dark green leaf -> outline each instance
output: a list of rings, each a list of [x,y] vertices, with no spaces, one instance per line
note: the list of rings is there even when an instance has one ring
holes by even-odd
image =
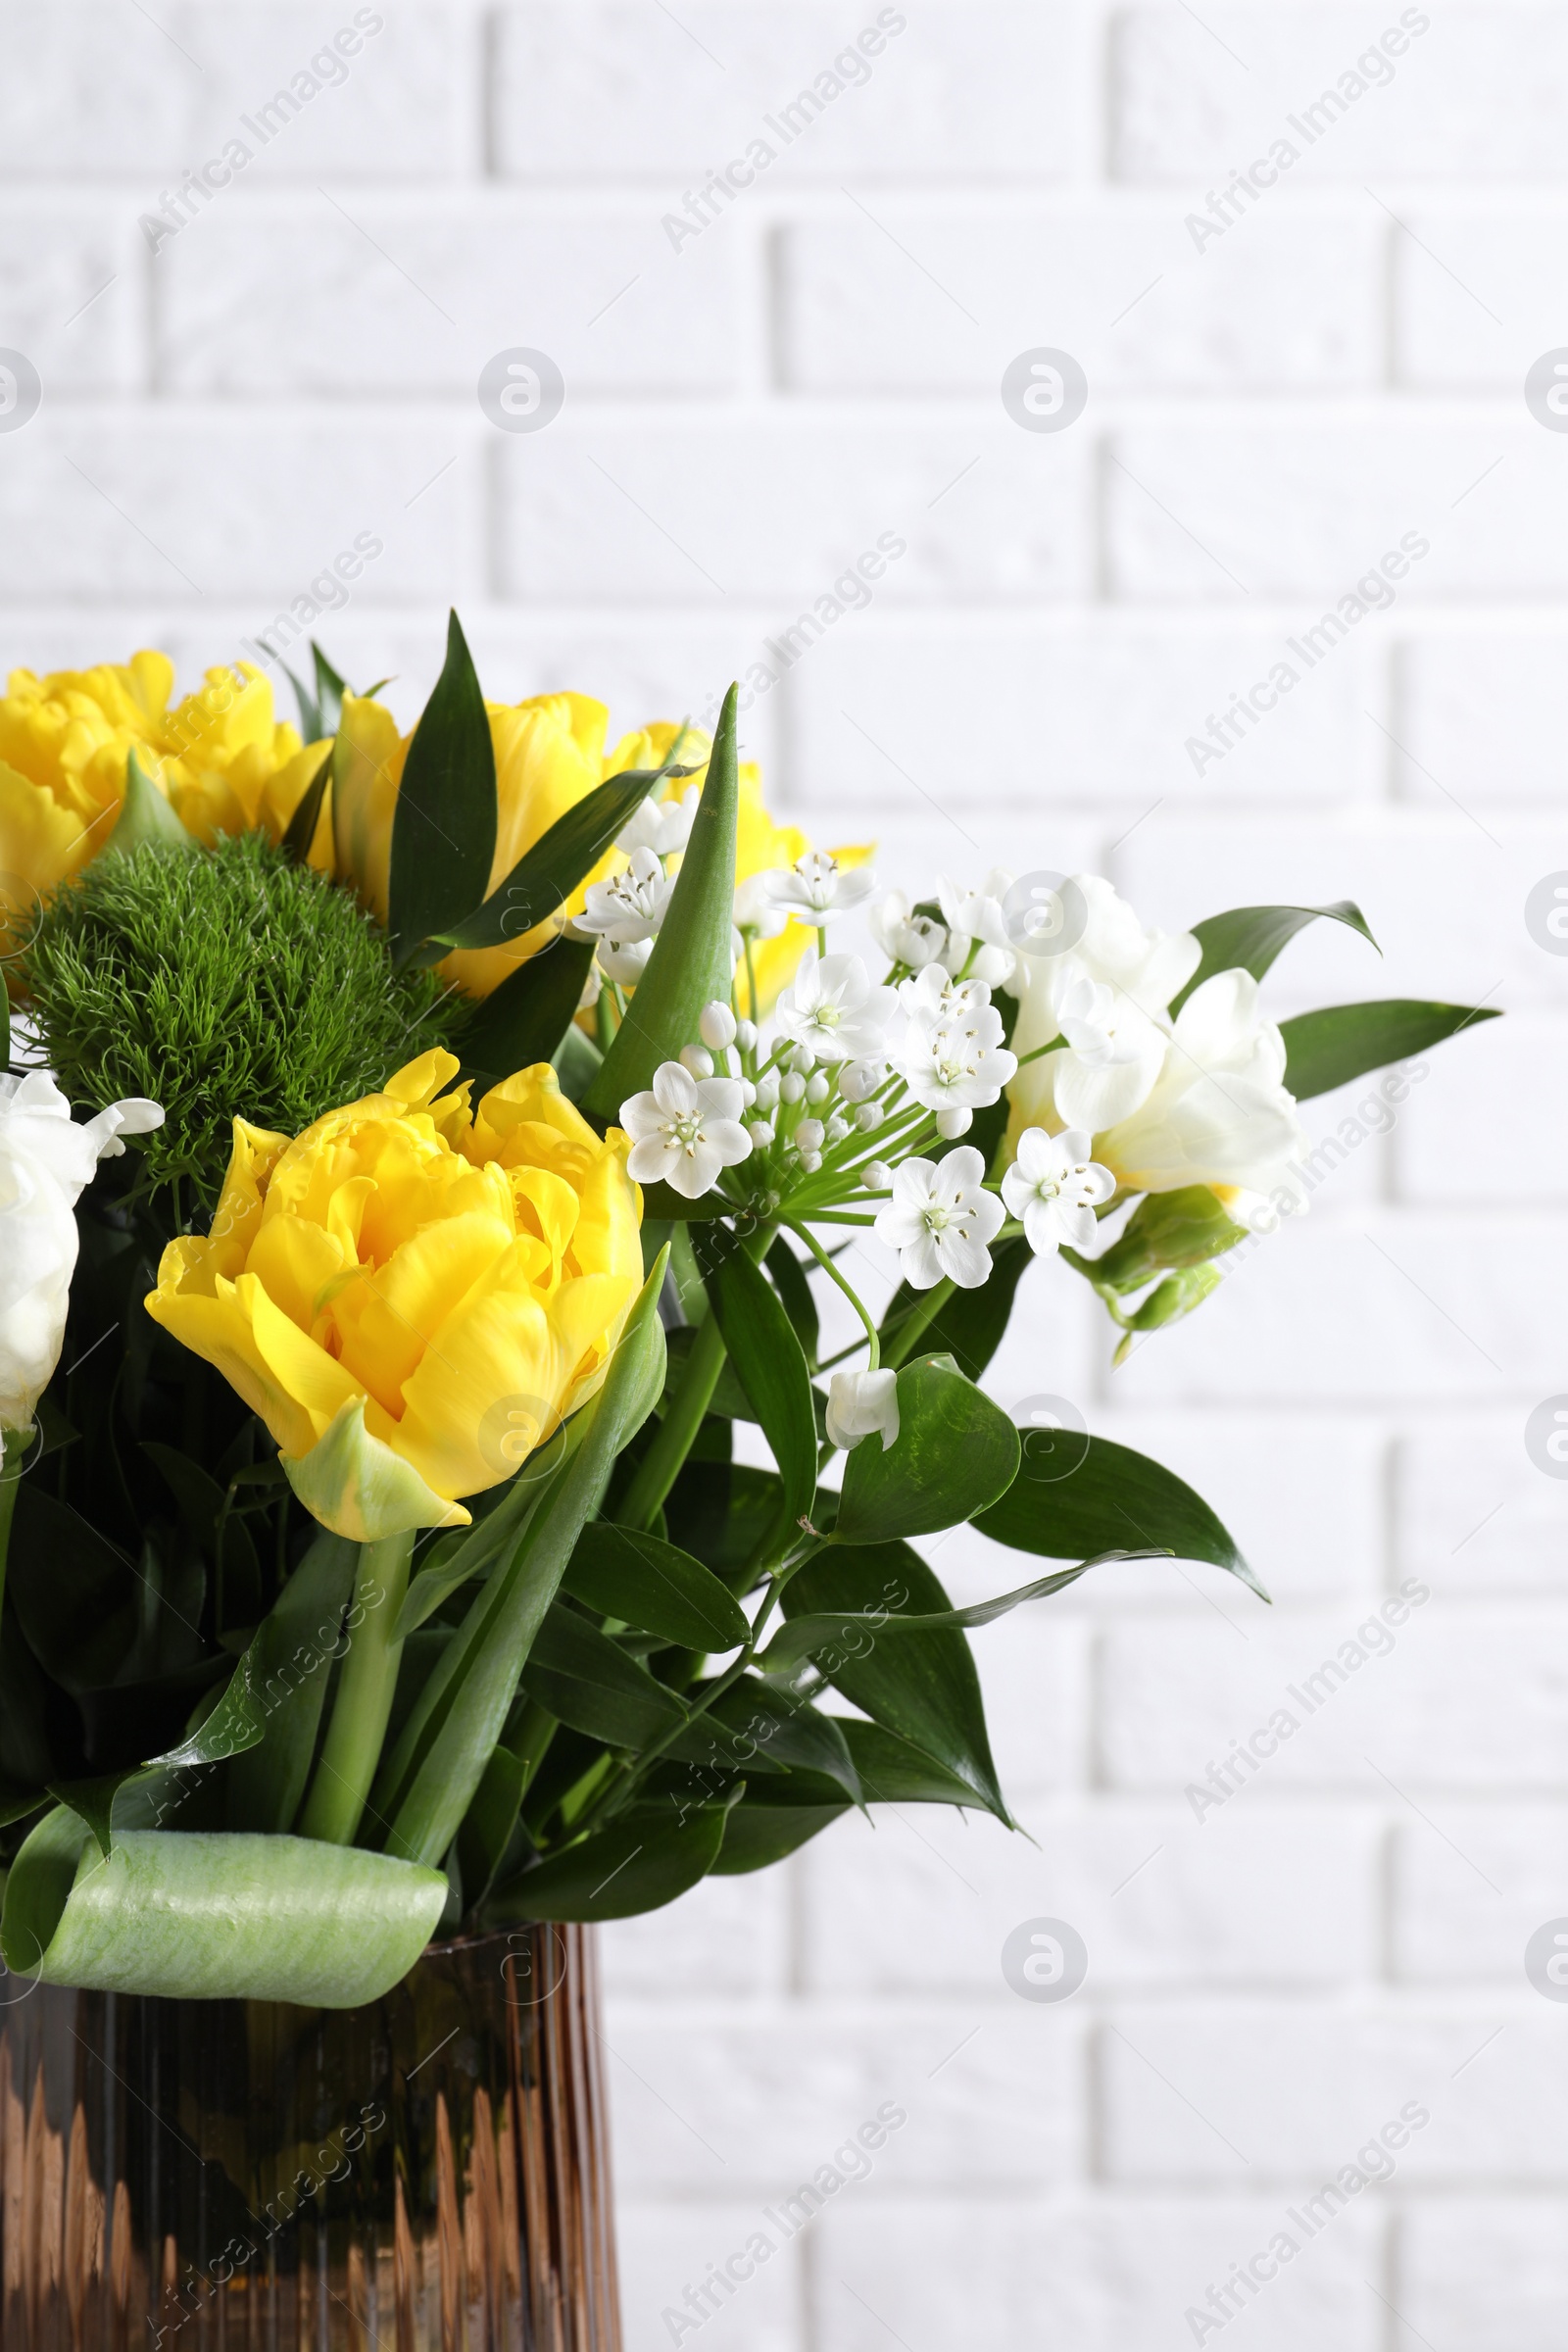
[[[577,1612],[555,1601],[545,1615],[523,1670],[523,1689],[560,1721],[614,1746],[640,1750],[655,1745],[685,1721],[687,1711],[683,1703],[610,1637]]]
[[[874,1723],[847,1717],[841,1721],[846,1740],[860,1780],[866,1804],[919,1802],[973,1807],[977,1801],[971,1786],[907,1740]]]
[[[770,1246],[764,1262],[804,1353],[808,1369],[815,1369],[819,1344],[819,1319],[807,1269],[796,1255],[787,1239],[781,1235]]]
[[[975,1802],[1006,1823],[1009,1819],[990,1751],[978,1676],[964,1634],[948,1630],[907,1635],[896,1641],[873,1641],[863,1654],[835,1662],[828,1678],[836,1689],[874,1722],[945,1767],[971,1791]],[[857,1546],[833,1545],[805,1564],[785,1588],[782,1604],[787,1620],[832,1611],[887,1609],[928,1615],[947,1611],[953,1604],[936,1575],[906,1544],[887,1543]]]
[[[848,1455],[838,1524],[839,1539],[848,1543],[877,1543],[949,1527],[968,1519],[1004,1493],[1016,1474],[1019,1456],[1018,1433],[1008,1417],[946,1357],[926,1357],[903,1368],[898,1375],[900,1433],[893,1446],[885,1449],[877,1436],[862,1440]]]
[[[344,695],[352,691],[314,639],[311,643],[316,685],[316,705],[318,719],[316,733],[306,740],[336,734],[341,721],[341,708]]]
[[[1418,1054],[1470,1027],[1500,1016],[1497,1008],[1467,1007],[1409,1000],[1391,1000],[1325,1007],[1280,1023],[1288,1056],[1284,1085],[1298,1102],[1322,1095],[1376,1068]]]
[[[359,1546],[323,1531],[317,1537],[255,1636],[249,1657],[250,1682],[266,1726],[263,1740],[235,1757],[228,1784],[228,1828],[281,1834],[290,1831],[305,1791],[330,1674],[354,1582]]]
[[[74,1694],[113,1683],[135,1632],[134,1568],[82,1516],[47,1493],[35,1479],[24,1479],[17,1494],[6,1592],[33,1653],[54,1681]]]
[[[301,865],[307,864],[332,769],[336,744],[329,746],[297,807],[283,836],[282,849],[292,863]]]
[[[999,1501],[974,1519],[981,1533],[1014,1548],[1055,1558],[1084,1558],[1117,1548],[1166,1548],[1179,1559],[1206,1562],[1230,1571],[1266,1600],[1266,1593],[1218,1518],[1197,1494],[1163,1466],[1121,1445],[1090,1437],[1069,1475],[1033,1476],[1027,1455],[1012,1486]]]
[[[672,1745],[670,1754],[719,1769],[746,1771],[758,1764],[797,1768],[825,1776],[857,1802],[860,1797],[859,1782],[840,1723],[806,1700],[748,1675],[730,1688]]]
[[[1289,941],[1315,918],[1335,919],[1359,932],[1376,949],[1377,945],[1361,911],[1352,902],[1344,901],[1317,907],[1267,906],[1236,908],[1197,923],[1192,931],[1202,947],[1202,957],[1193,977],[1172,1001],[1170,1010],[1176,1012],[1195,989],[1217,972],[1243,967],[1260,981]]]
[[[488,887],[497,835],[497,790],[493,747],[484,699],[456,612],[450,614],[446,662],[408,748],[394,813],[389,879],[389,927],[396,961],[406,964],[426,940],[461,921],[480,904]]]
[[[653,770],[626,770],[592,790],[558,818],[516,863],[503,883],[468,916],[443,930],[440,936],[451,947],[467,950],[489,949],[520,938],[554,913],[594,868],[650,791],[666,778],[690,776],[692,768],[665,766]]]
[[[735,731],[737,688],[731,685],[718,721],[697,815],[661,931],[629,1008],[582,1103],[586,1112],[606,1124],[617,1120],[623,1101],[650,1087],[656,1070],[697,1038],[700,1014],[708,1002],[729,1002],[738,806]]]
[[[725,1814],[719,1807],[702,1807],[679,1822],[634,1816],[550,1857],[503,1886],[482,1906],[481,1921],[489,1929],[528,1920],[590,1921],[622,1918],[660,1908],[686,1892],[712,1869],[724,1838]]]
[[[456,1040],[465,1070],[492,1083],[554,1057],[567,1034],[583,991],[594,953],[594,942],[561,938],[548,950],[530,957],[510,974],[479,1005]],[[580,1039],[583,1047],[598,1059],[587,1038]]]
[[[809,1518],[816,1486],[817,1425],[809,1375],[802,1347],[779,1297],[753,1260],[744,1243],[726,1224],[701,1228],[695,1239],[699,1263],[729,1356],[753,1404],[777,1463],[784,1488],[785,1506],[791,1522]]]
[[[689,1460],[666,1500],[665,1513],[670,1537],[728,1579],[743,1571],[782,1513],[783,1488],[775,1473],[738,1464],[711,1465]]]
[[[983,1627],[1027,1601],[1052,1596],[1094,1567],[1136,1557],[1170,1557],[1169,1551],[1114,1549],[984,1602],[913,1616],[882,1606],[868,1611],[832,1611],[792,1618],[771,1641],[759,1662],[763,1672],[790,1673],[805,1657],[812,1657],[825,1674],[842,1658],[862,1655],[878,1641],[902,1642],[923,1633],[945,1629],[966,1630]]]
[[[926,1351],[951,1354],[963,1374],[977,1382],[1000,1346],[1009,1321],[1018,1283],[1034,1257],[1026,1238],[1019,1234],[993,1247],[991,1276],[981,1287],[967,1291],[943,1283],[944,1298],[936,1313],[918,1327],[911,1342]],[[901,1285],[888,1308],[879,1333],[883,1363],[896,1366],[903,1360],[900,1337],[928,1295]]]
[[[728,1810],[720,1853],[711,1870],[714,1876],[744,1875],[766,1868],[798,1850],[851,1809],[847,1803],[795,1803],[780,1801],[779,1783],[768,1782],[765,1795],[755,1797],[752,1791]]]
[[[580,1536],[564,1579],[564,1589],[602,1613],[681,1645],[708,1652],[725,1652],[746,1642],[750,1625],[726,1587],[708,1568],[685,1551],[651,1536],[601,1521],[589,1524]]]
[[[299,713],[299,730],[303,741],[307,744],[319,740],[323,734],[318,704],[314,694],[295,674],[287,664],[282,664],[284,672],[294,690]]]

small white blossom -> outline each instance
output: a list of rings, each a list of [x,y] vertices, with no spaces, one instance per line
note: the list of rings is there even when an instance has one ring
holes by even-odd
[[[731,1006],[718,999],[705,1005],[699,1019],[699,1034],[702,1044],[713,1052],[725,1050],[736,1042],[738,1025]]]
[[[821,1152],[816,1150],[802,1150],[799,1155],[800,1167],[804,1173],[812,1174],[820,1169],[822,1162]]]
[[[757,1044],[757,1026],[751,1019],[740,1019],[736,1024],[734,1043],[743,1051],[750,1052],[754,1050]]]
[[[960,1106],[941,1109],[935,1113],[935,1122],[939,1135],[943,1140],[954,1141],[967,1133],[973,1122],[973,1112],[969,1108]]]
[[[701,787],[692,787],[683,797],[657,801],[649,797],[640,804],[615,839],[615,847],[630,857],[639,850],[648,850],[662,859],[685,850],[700,804]]]
[[[1081,1251],[1093,1245],[1097,1227],[1095,1208],[1110,1199],[1116,1189],[1115,1175],[1092,1159],[1092,1137],[1082,1130],[1068,1130],[1054,1138],[1036,1126],[1025,1131],[1018,1141],[1017,1156],[1002,1180],[1002,1197],[1009,1213],[1022,1221],[1030,1249],[1038,1255],[1052,1255],[1064,1244]]]
[[[652,954],[653,942],[648,940],[633,942],[618,946],[606,939],[600,941],[596,954],[596,961],[606,975],[622,986],[635,986],[642,974]]]
[[[829,852],[809,851],[791,869],[776,869],[761,876],[769,902],[806,921],[819,926],[861,904],[875,889],[875,877],[868,868],[844,869]]]
[[[1017,960],[1009,939],[1003,906],[1012,878],[1001,868],[991,871],[982,889],[961,889],[945,879],[939,885],[938,897],[951,933],[940,959],[951,973],[957,974],[968,964],[968,975],[993,988],[1012,978]]]
[[[602,990],[604,974],[597,960],[590,961],[576,1011],[590,1011],[597,1005]]]
[[[825,1417],[826,1434],[831,1444],[848,1451],[869,1435],[880,1434],[884,1451],[898,1440],[900,1424],[896,1370],[882,1370],[835,1373],[832,1378]]]
[[[654,851],[641,847],[634,852],[628,866],[611,880],[588,886],[584,912],[575,919],[577,929],[601,935],[617,947],[653,939],[657,935],[674,886]]]
[[[756,1118],[749,1122],[746,1130],[756,1148],[764,1151],[773,1140],[774,1130],[770,1121],[765,1118]]]
[[[993,1104],[1017,1070],[1016,1058],[1003,1043],[1002,1017],[989,1005],[973,1015],[926,1029],[912,1023],[906,1050],[906,1083],[912,1098],[928,1109],[938,1111],[980,1108]]]
[[[815,1152],[820,1151],[824,1140],[825,1130],[823,1122],[815,1118],[808,1117],[800,1120],[797,1125],[794,1139],[799,1149],[804,1152]]]
[[[866,1163],[859,1172],[859,1179],[863,1189],[869,1193],[884,1193],[890,1190],[893,1178],[891,1169],[887,1163],[873,1160]]]
[[[639,1185],[664,1180],[687,1199],[699,1199],[711,1189],[722,1169],[746,1159],[754,1146],[739,1119],[745,1102],[739,1081],[725,1078],[695,1079],[678,1061],[666,1061],[657,1070],[652,1090],[630,1098],[621,1106],[620,1123],[634,1145],[627,1161],[628,1172]]]
[[[765,889],[767,875],[757,875],[740,884],[735,893],[733,906],[733,921],[738,931],[754,940],[772,938],[783,932],[788,915],[770,900]]]
[[[771,1112],[779,1102],[781,1092],[780,1074],[775,1070],[768,1070],[757,1083],[755,1099],[758,1107],[764,1112]]]
[[[930,963],[917,976],[901,981],[897,991],[901,1006],[911,1019],[929,1027],[965,1017],[983,1010],[991,1004],[990,986],[973,976],[959,982],[939,963]]]
[[[829,1080],[821,1071],[815,1071],[807,1079],[806,1100],[812,1104],[819,1104],[826,1100],[831,1090]]]
[[[988,1245],[1005,1219],[1002,1200],[983,1187],[985,1164],[979,1150],[962,1145],[936,1163],[922,1157],[906,1160],[893,1172],[890,1203],[878,1212],[873,1229],[877,1239],[900,1252],[902,1279],[915,1290],[930,1289],[946,1277],[964,1290],[982,1286],[992,1270]]]
[[[859,1103],[855,1114],[855,1126],[863,1133],[872,1131],[882,1124],[885,1114],[882,1105],[873,1101]]]
[[[892,989],[871,986],[864,965],[857,956],[833,955],[821,959],[811,951],[803,958],[792,987],[781,994],[776,1008],[780,1030],[796,1042],[798,1056],[834,1063],[870,1057],[879,1051],[896,1003]]]
[[[826,1143],[831,1147],[843,1141],[853,1132],[849,1123],[841,1115],[835,1114],[827,1121],[825,1132]]]
[[[790,1070],[778,1082],[778,1097],[786,1103],[794,1104],[802,1101],[805,1093],[805,1081],[798,1071]]]
[[[842,1099],[849,1103],[862,1103],[879,1090],[887,1075],[887,1064],[882,1058],[846,1063],[838,1072],[838,1085]]]
[[[712,1056],[703,1045],[687,1045],[681,1049],[679,1058],[682,1064],[694,1078],[701,1080],[713,1076],[714,1066]]]
[[[905,893],[894,890],[868,915],[872,938],[892,962],[901,963],[912,971],[920,970],[941,955],[948,941],[944,926],[930,917],[914,913]]]

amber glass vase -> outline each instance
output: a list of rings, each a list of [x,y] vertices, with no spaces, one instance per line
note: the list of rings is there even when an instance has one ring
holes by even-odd
[[[398,1988],[365,2009],[327,2012],[266,2002],[183,2001],[62,1990],[0,1979],[0,2352],[620,2352],[593,1932],[548,1927],[432,1946]]]

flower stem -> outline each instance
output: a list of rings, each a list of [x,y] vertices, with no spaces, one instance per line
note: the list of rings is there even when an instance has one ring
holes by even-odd
[[[636,1531],[648,1530],[681,1469],[710,1403],[725,1358],[725,1344],[715,1316],[710,1313],[698,1327],[682,1374],[649,1448],[638,1467],[620,1508],[619,1523]]]
[[[952,1295],[954,1284],[945,1278],[921,1297],[898,1326],[887,1347],[884,1360],[887,1368],[901,1367],[907,1359],[911,1351]]]
[[[25,1457],[33,1436],[32,1430],[17,1431],[0,1429],[0,1606],[3,1606],[7,1556],[12,1520]]]
[[[300,1836],[345,1845],[354,1841],[379,1762],[404,1644],[390,1638],[407,1591],[410,1564],[416,1532],[412,1529],[361,1546],[350,1625],[353,1629],[326,1738],[300,1826]]]
[[[867,1309],[828,1253],[822,1250],[807,1227],[790,1221],[790,1227],[807,1245],[816,1259],[854,1307],[866,1332],[869,1350],[867,1370],[878,1369],[879,1351],[876,1327]]]

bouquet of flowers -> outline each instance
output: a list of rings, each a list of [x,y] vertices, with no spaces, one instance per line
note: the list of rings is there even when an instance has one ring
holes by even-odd
[[[1110,1561],[1169,1553],[1254,1579],[1212,1510],[1158,1463],[1087,1433],[1018,1427],[980,1387],[1031,1260],[1054,1256],[1103,1299],[1122,1348],[1200,1305],[1229,1250],[1305,1205],[1298,1102],[1487,1017],[1459,1006],[1383,1000],[1269,1022],[1258,988],[1290,937],[1316,917],[1369,931],[1356,906],[1239,908],[1165,937],[1096,877],[1038,874],[879,896],[863,848],[822,853],[767,816],[727,698],[713,737],[662,722],[608,750],[604,708],[573,694],[487,706],[455,615],[443,673],[411,738],[318,653],[294,732],[259,672],[219,670],[174,709],[164,659],[40,680],[18,672],[0,708],[0,904],[13,1025],[0,1089],[0,1851],[5,1963],[50,1983],[149,1993],[361,2005],[401,1980],[431,1938],[635,1913],[787,1855],[852,1808],[890,1800],[981,1808],[1006,1824],[967,1634]],[[966,1521],[1044,1567],[979,1606],[954,1607],[916,1542]],[[858,1296],[842,1253],[860,1232],[897,1253],[901,1284],[880,1317]],[[818,1305],[831,1288],[860,1336],[823,1361]],[[885,965],[836,945],[858,908]],[[772,1466],[736,1459],[736,1423],[759,1430]]]

